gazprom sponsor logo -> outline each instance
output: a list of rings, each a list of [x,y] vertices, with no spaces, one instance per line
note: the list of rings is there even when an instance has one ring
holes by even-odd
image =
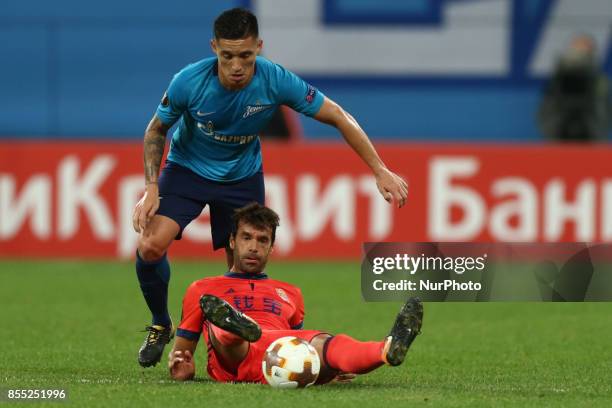
[[[250,143],[257,138],[258,134],[244,135],[224,135],[219,133],[214,130],[214,125],[212,121],[208,121],[206,124],[200,123],[202,122],[197,122],[197,126],[202,133],[216,141],[225,143],[234,144],[245,144]]]

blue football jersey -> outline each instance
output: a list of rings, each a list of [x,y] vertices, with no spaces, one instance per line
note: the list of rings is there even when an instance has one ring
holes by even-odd
[[[188,65],[174,76],[157,110],[156,114],[163,123],[169,126],[179,121],[177,128],[172,137],[168,159],[193,171],[206,179],[222,182],[234,182],[251,176],[262,168],[261,147],[258,134],[272,117],[275,110],[283,104],[308,116],[314,116],[323,104],[324,95],[291,72],[265,58],[257,57],[255,71],[251,81],[245,88],[235,91],[224,88],[219,81],[216,56]]]

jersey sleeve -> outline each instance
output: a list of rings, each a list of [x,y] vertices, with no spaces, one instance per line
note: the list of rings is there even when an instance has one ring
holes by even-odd
[[[163,96],[161,101],[157,108],[156,114],[163,123],[168,126],[172,126],[188,108],[188,103],[189,93],[184,76],[183,76],[181,71],[175,75]]]
[[[303,328],[305,311],[304,310],[304,303],[302,294],[300,289],[296,287],[296,293],[293,300],[296,307],[294,314],[290,317],[289,323],[290,327],[294,330],[298,330]]]
[[[183,299],[181,317],[181,321],[177,329],[176,335],[190,340],[197,341],[201,335],[204,319],[199,303],[199,299],[201,295],[201,287],[195,282],[189,286]]]
[[[279,93],[279,102],[290,107],[294,110],[311,117],[317,114],[321,107],[324,101],[324,95],[316,88],[306,82],[298,76],[290,71],[279,65],[275,65],[275,78],[277,82],[277,86]]]

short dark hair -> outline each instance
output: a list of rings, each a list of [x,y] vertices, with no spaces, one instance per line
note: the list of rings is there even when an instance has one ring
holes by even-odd
[[[235,238],[240,223],[244,223],[249,224],[258,229],[262,229],[270,228],[272,233],[271,242],[273,244],[275,240],[275,235],[276,229],[279,225],[279,215],[271,209],[256,202],[254,202],[235,210],[232,218],[233,222],[232,230],[232,234]]]
[[[229,39],[233,40],[251,37],[257,38],[259,35],[257,18],[252,12],[244,8],[234,8],[224,12],[217,17],[214,23],[214,35],[215,39]]]

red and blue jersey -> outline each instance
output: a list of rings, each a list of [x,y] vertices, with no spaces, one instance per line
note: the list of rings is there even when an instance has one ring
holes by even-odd
[[[183,300],[181,321],[176,334],[181,337],[191,340],[198,340],[203,331],[207,337],[206,321],[199,304],[200,297],[205,294],[211,294],[223,299],[245,314],[257,321],[262,329],[275,330],[302,329],[304,317],[304,304],[301,290],[297,287],[288,283],[268,278],[264,273],[251,274],[247,273],[230,273],[223,276],[209,277],[193,282],[187,290]]]

